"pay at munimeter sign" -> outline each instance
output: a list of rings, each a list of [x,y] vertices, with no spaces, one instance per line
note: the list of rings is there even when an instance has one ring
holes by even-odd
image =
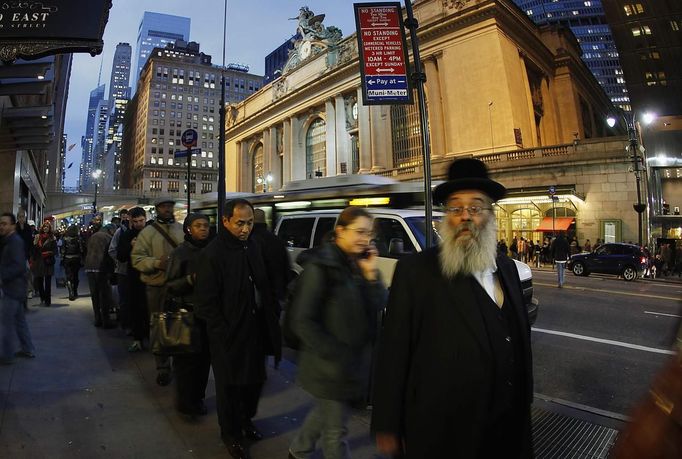
[[[407,72],[408,67],[407,63],[406,44],[402,16],[402,11],[400,3],[370,3],[354,4],[356,20],[359,51],[362,63],[361,67],[364,104],[411,104],[411,92]]]

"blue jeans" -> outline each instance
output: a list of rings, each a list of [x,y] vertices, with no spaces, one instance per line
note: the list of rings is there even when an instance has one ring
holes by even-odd
[[[22,351],[33,353],[35,351],[26,319],[22,300],[11,298],[7,296],[3,296],[0,300],[0,358],[7,361],[13,359],[14,355],[13,342],[14,344],[14,335],[18,336]]]
[[[556,262],[556,266],[558,277],[558,284],[559,286],[563,286],[564,282],[564,278],[566,262]]]
[[[349,416],[349,408],[346,402],[316,398],[314,406],[307,416],[301,428],[290,446],[290,452],[296,459],[307,459],[314,453],[316,444],[319,438],[325,459],[346,459],[351,458],[348,445],[344,438],[348,434],[347,424]]]

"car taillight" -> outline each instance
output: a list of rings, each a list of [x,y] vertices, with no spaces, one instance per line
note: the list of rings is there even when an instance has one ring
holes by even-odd
[[[645,264],[647,262],[647,258],[645,257],[641,257],[641,264]]]

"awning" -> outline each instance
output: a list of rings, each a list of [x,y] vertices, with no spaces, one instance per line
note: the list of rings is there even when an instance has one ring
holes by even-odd
[[[571,225],[576,219],[572,217],[558,217],[553,219],[552,217],[544,217],[539,227],[535,231],[541,232],[564,231],[568,230]]]

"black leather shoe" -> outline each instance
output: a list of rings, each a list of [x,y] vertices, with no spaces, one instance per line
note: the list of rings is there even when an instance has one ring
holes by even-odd
[[[263,439],[263,435],[250,420],[245,422],[242,426],[242,430],[245,437],[253,441],[258,441]]]
[[[227,444],[227,449],[229,453],[233,459],[250,459],[250,455],[247,448],[245,448],[239,441],[235,440]]]

